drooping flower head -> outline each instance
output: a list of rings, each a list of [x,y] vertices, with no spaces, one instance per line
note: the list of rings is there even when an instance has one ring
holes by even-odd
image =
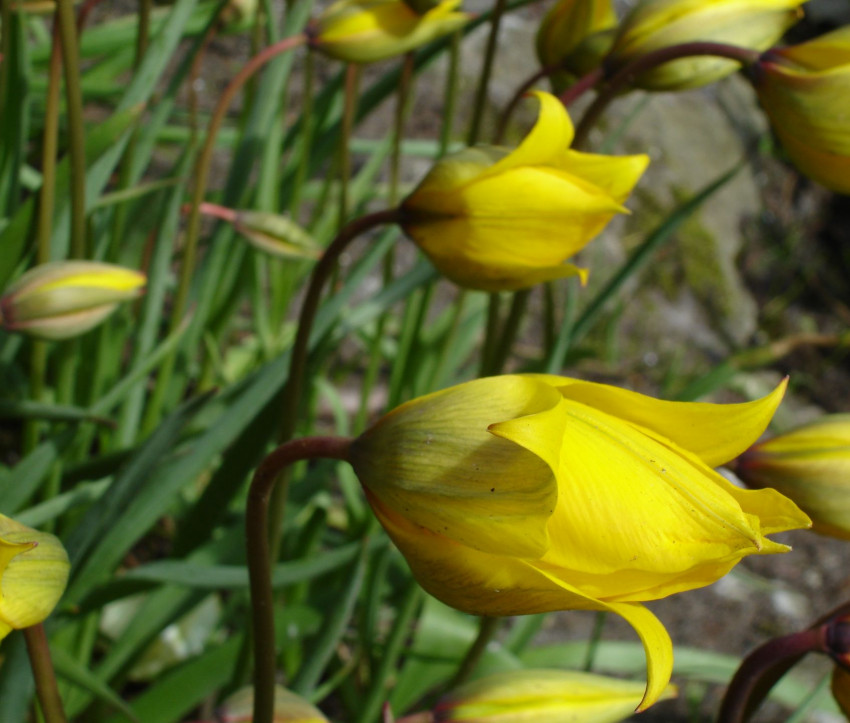
[[[753,74],[756,91],[777,135],[792,161],[807,176],[839,193],[850,194],[850,26],[846,26],[802,44],[772,51],[765,54],[755,68]]]
[[[472,147],[440,160],[401,205],[404,216],[401,226],[444,275],[461,286],[488,291],[515,290],[545,281],[586,272],[562,262],[583,248],[617,214],[625,211],[622,205],[649,162],[645,155],[618,157],[583,153],[568,149],[573,137],[573,125],[558,98],[546,93],[535,93],[541,104],[539,119],[529,134],[515,151],[486,146]]]
[[[69,572],[69,564],[67,554],[58,539],[50,534],[38,531],[21,524],[10,518],[0,514],[0,640],[13,630],[30,627],[43,621],[52,611],[64,592]]]
[[[444,0],[420,15],[402,0],[338,0],[324,11],[308,28],[308,34],[310,46],[336,59],[354,63],[370,63],[401,55],[461,28],[469,19],[469,15],[457,10],[462,0]]]
[[[724,43],[754,50],[765,50],[778,42],[787,29],[797,22],[803,14],[799,7],[807,0],[640,0],[622,22],[609,56],[606,62],[613,70],[647,53],[675,45],[699,41]],[[669,62],[638,76],[635,86],[650,90],[679,90],[698,87],[715,81],[738,70],[740,66],[737,62],[717,57],[698,56]]]
[[[737,405],[664,402],[609,386],[552,376],[513,375],[481,379],[416,399],[392,411],[352,443],[349,456],[375,514],[408,561],[415,577],[426,590],[450,606],[473,614],[499,616],[572,609],[608,610],[624,617],[641,636],[648,659],[648,686],[642,708],[655,701],[668,683],[672,664],[672,644],[663,626],[640,602],[704,586],[725,575],[743,556],[787,551],[787,547],[767,539],[769,533],[807,526],[810,520],[789,500],[774,490],[742,491],[711,468],[736,456],[760,436],[781,399],[784,385],[763,400]]]

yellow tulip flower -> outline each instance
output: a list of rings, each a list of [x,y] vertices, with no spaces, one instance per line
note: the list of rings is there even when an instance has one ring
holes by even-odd
[[[423,14],[419,14],[402,0],[338,0],[320,15],[307,29],[310,46],[334,58],[353,63],[369,63],[401,55],[461,28],[470,19],[468,14],[456,11],[462,0],[444,0]]]
[[[0,324],[8,330],[22,332],[45,339],[65,339],[84,333],[98,324],[116,309],[120,302],[133,299],[142,294],[146,281],[145,275],[137,271],[106,263],[85,261],[70,261],[43,264],[28,271],[9,287],[0,299]]]
[[[647,53],[675,45],[692,42],[719,42],[759,51],[772,47],[802,15],[800,7],[806,0],[641,0],[623,21],[607,61],[612,68],[617,68]],[[640,75],[634,85],[649,90],[678,90],[697,87],[713,82],[738,70],[740,66],[736,61],[714,57],[698,56],[669,62]]]
[[[588,72],[599,64],[608,51],[613,40],[613,29],[617,23],[617,18],[610,0],[559,0],[548,12],[541,23],[536,40],[536,49],[541,65],[545,67],[560,67],[569,72],[569,76],[578,76]]]
[[[493,674],[463,685],[440,700],[433,711],[435,723],[520,723],[524,721],[536,723],[615,723],[631,716],[642,697],[644,685],[636,682],[569,670],[537,670],[527,669]],[[663,694],[664,698],[674,697],[676,688],[669,685]]]
[[[30,627],[43,621],[52,611],[64,592],[69,572],[69,564],[67,554],[58,539],[52,535],[35,530],[0,514],[0,640],[12,630]]]
[[[757,93],[778,137],[794,164],[806,175],[834,191],[850,195],[850,26],[846,26],[808,42],[765,54],[754,70],[754,83]]]
[[[748,486],[773,488],[792,499],[812,518],[814,532],[850,540],[850,414],[826,416],[816,421],[755,445],[740,457],[735,468],[737,474]]]
[[[672,664],[672,645],[663,625],[640,602],[707,585],[724,575],[745,555],[784,552],[789,548],[768,539],[767,534],[810,525],[795,504],[774,490],[741,490],[711,469],[743,452],[763,432],[784,392],[784,384],[765,399],[736,405],[665,402],[609,386],[553,376],[511,375],[476,380],[408,402],[385,416],[351,444],[349,459],[379,520],[407,560],[419,584],[444,603],[468,613],[492,616],[517,615],[568,609],[609,610],[627,619],[642,639],[648,659],[648,686],[642,709],[658,699],[668,683]]]
[[[582,153],[568,149],[573,137],[573,126],[563,105],[553,95],[537,92],[542,107],[536,125],[516,150],[509,152],[500,148],[481,146],[467,149],[439,161],[402,205],[402,227],[444,275],[461,286],[488,291],[514,290],[550,280],[577,274],[584,278],[586,272],[562,261],[581,250],[617,213],[626,212],[622,205],[649,162],[645,155],[615,157]]]

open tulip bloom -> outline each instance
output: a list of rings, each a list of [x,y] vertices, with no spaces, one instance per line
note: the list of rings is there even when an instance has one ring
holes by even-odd
[[[549,93],[537,92],[542,107],[536,125],[516,150],[509,152],[501,148],[480,145],[449,156],[438,162],[402,205],[404,230],[445,276],[464,287],[488,291],[515,290],[546,281],[577,274],[584,278],[585,271],[563,262],[588,244],[617,213],[626,212],[622,205],[648,164],[647,155],[616,157],[583,153],[569,149],[574,133],[570,118],[560,101]]]
[[[764,431],[784,392],[784,384],[762,400],[735,405],[665,402],[609,386],[555,376],[511,375],[480,379],[414,400],[392,411],[352,443],[348,455],[376,515],[407,560],[420,584],[438,599],[462,611],[487,616],[518,615],[568,609],[608,610],[625,618],[642,638],[648,662],[648,683],[641,710],[656,701],[667,685],[672,669],[672,643],[662,624],[640,603],[710,584],[725,574],[745,555],[784,552],[790,548],[767,539],[766,534],[809,526],[809,519],[793,502],[774,490],[742,490],[711,469],[739,455]]]

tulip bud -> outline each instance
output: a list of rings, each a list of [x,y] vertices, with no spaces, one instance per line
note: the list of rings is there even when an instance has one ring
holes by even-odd
[[[545,67],[559,67],[568,72],[559,79],[560,84],[565,85],[571,77],[583,75],[598,65],[609,50],[614,37],[613,32],[617,19],[610,0],[559,0],[548,12],[541,23],[536,40],[536,49],[541,65]]]
[[[142,293],[147,278],[142,273],[111,264],[85,261],[69,261],[44,264],[28,271],[9,287],[0,299],[0,322],[6,330],[23,332],[44,339],[64,339],[79,335],[94,327],[115,310],[120,302],[133,299]]]
[[[318,259],[322,254],[323,248],[309,233],[291,219],[283,215],[251,210],[236,211],[233,221],[234,228],[248,239],[253,246],[275,256],[285,258],[301,258]]]
[[[27,628],[42,622],[53,610],[64,592],[70,568],[66,552],[57,538],[50,534],[37,531],[0,514],[0,640],[12,630]]]
[[[736,474],[750,487],[775,489],[792,499],[812,518],[814,530],[823,534],[850,540],[850,415],[828,415],[816,421],[755,445],[740,457],[735,468]]]
[[[689,42],[712,42],[728,44],[759,51],[769,48],[803,15],[800,6],[807,0],[641,0],[623,21],[606,63],[613,69],[617,69],[643,55],[664,48]],[[714,57],[700,56],[671,61],[641,74],[635,81],[635,86],[648,90],[679,90],[701,86],[717,80],[738,70],[740,66],[736,61]]]
[[[795,165],[807,176],[839,193],[850,194],[850,74],[850,25],[802,44],[766,53],[753,70],[753,83],[764,108],[782,145]]]
[[[583,153],[569,149],[573,136],[572,122],[560,101],[548,93],[535,93],[542,106],[537,123],[518,148],[511,152],[496,147],[476,146],[440,159],[419,185],[402,203],[402,228],[445,276],[463,287],[488,291],[514,290],[575,274],[584,280],[587,271],[563,262],[588,244],[617,213],[626,212],[622,205],[648,165],[647,156],[608,156]]]
[[[435,723],[480,723],[510,721],[514,723],[615,723],[632,715],[643,695],[643,683],[566,670],[516,670],[487,676],[461,686],[440,700],[434,710]],[[675,686],[668,686],[661,699],[675,697]]]
[[[274,695],[274,709],[272,723],[328,723],[327,719],[320,711],[307,701],[294,693],[280,686],[275,686]],[[225,700],[218,712],[218,719],[223,723],[250,723],[253,719],[253,688],[247,687],[239,690]]]
[[[334,58],[351,63],[369,63],[401,55],[462,27],[469,19],[468,14],[455,11],[462,0],[443,0],[421,15],[402,0],[338,0],[327,9],[307,30],[310,46]]]

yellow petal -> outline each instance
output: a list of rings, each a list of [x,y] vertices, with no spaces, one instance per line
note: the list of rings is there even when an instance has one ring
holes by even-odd
[[[559,99],[551,94],[535,90],[532,94],[540,101],[540,110],[536,124],[518,147],[512,152],[489,169],[486,175],[496,175],[511,169],[526,166],[549,166],[562,167],[565,152],[570,145],[574,135],[574,129],[568,113]]]
[[[600,409],[614,416],[645,428],[698,456],[709,466],[715,467],[736,457],[752,445],[765,430],[783,397],[787,384],[785,380],[770,394],[758,400],[737,404],[688,403],[664,401],[612,386],[550,376],[551,383],[557,385],[566,398]]]
[[[623,156],[613,156],[585,153],[568,149],[565,164],[571,174],[582,178],[607,192],[616,202],[623,203],[639,180],[649,163],[649,157],[645,155]]]
[[[516,376],[478,380],[412,401],[394,410],[352,444],[350,459],[360,482],[388,508],[402,514],[415,525],[477,549],[525,555],[541,555],[549,545],[546,522],[555,506],[558,490],[551,470],[545,462],[515,445],[493,437],[486,430],[493,421],[539,413],[560,403],[557,391],[528,377]]]

